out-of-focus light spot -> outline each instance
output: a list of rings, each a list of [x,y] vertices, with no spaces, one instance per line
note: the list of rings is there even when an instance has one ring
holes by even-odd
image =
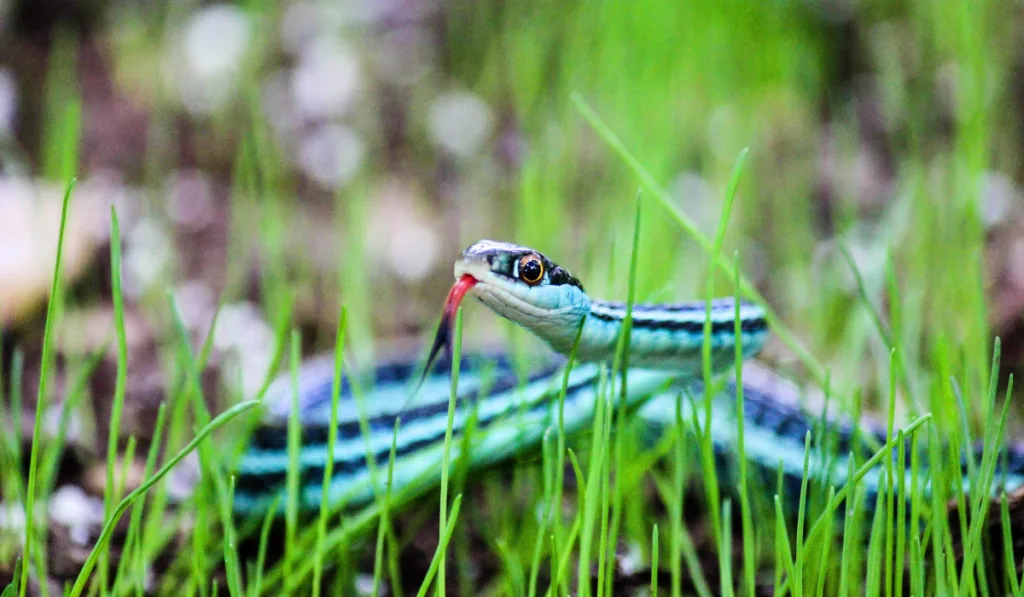
[[[216,297],[214,291],[204,282],[197,280],[192,280],[184,283],[174,290],[174,301],[182,321],[186,328],[200,337],[205,338],[208,334],[208,326],[212,323],[212,319],[216,306]]]
[[[399,277],[409,280],[418,280],[424,278],[429,272],[435,260],[437,251],[437,236],[434,231],[421,221],[409,218],[404,221],[396,228],[389,244],[388,257],[391,267]]]
[[[684,172],[677,177],[670,187],[670,192],[682,209],[694,219],[698,226],[706,230],[712,230],[716,227],[721,206],[715,201],[716,197],[712,185],[702,176],[694,172]]]
[[[236,69],[245,52],[249,36],[249,24],[245,13],[239,8],[224,4],[218,4],[201,9],[194,14],[187,26],[184,41],[185,57],[192,71],[198,76],[206,78],[217,76]]]
[[[148,218],[139,221],[126,236],[123,260],[123,287],[125,295],[131,298],[138,298],[152,289],[158,289],[167,278],[168,269],[175,258],[174,249],[168,233],[160,222]]]
[[[1010,177],[999,171],[986,171],[981,174],[979,187],[981,207],[981,213],[984,225],[989,228],[1003,223],[1009,216],[1014,207],[1021,202],[1021,194]]]
[[[66,404],[62,403],[55,403],[50,405],[46,408],[44,416],[43,431],[46,437],[50,438],[54,438],[58,437],[61,431],[61,423],[65,423],[63,431],[64,435],[63,440],[65,445],[74,445],[80,442],[83,436],[85,425],[81,417],[69,416],[65,421],[64,417]]]
[[[493,119],[490,108],[476,95],[461,91],[454,91],[439,96],[430,107],[428,125],[430,136],[435,144],[460,157],[469,157],[478,151],[492,131]]]
[[[247,302],[227,305],[222,308],[218,317],[213,339],[214,347],[224,355],[222,374],[225,385],[239,390],[244,398],[253,398],[259,390],[272,364],[275,339],[273,329],[264,319],[258,308],[253,304]]]
[[[299,149],[299,160],[301,168],[313,179],[327,188],[336,188],[350,181],[358,171],[363,159],[364,151],[363,143],[355,133],[343,125],[330,125],[317,128],[304,138]]]
[[[423,279],[430,274],[436,262],[440,243],[437,229],[426,212],[418,207],[420,203],[413,188],[400,182],[392,182],[383,186],[374,198],[369,230],[367,234],[368,250],[382,266],[388,269],[401,279],[411,281]]]
[[[215,215],[212,184],[204,173],[194,170],[176,172],[171,175],[165,184],[167,195],[166,209],[168,214],[175,223],[187,230],[201,230],[212,222]]]
[[[99,527],[103,521],[103,501],[90,497],[79,487],[75,485],[65,485],[54,492],[49,501],[47,509],[50,519],[57,524],[68,527],[71,540],[77,544],[83,546],[89,543],[90,529]]]
[[[354,580],[354,585],[356,594],[362,597],[370,597],[376,594],[374,592],[375,581],[373,575],[365,574],[357,574]]]
[[[358,62],[354,53],[338,40],[324,37],[313,41],[304,50],[292,75],[292,89],[296,105],[303,116],[311,120],[331,118],[343,115],[349,110],[360,87],[361,75]]]
[[[175,503],[179,503],[191,497],[194,488],[198,483],[201,477],[198,452],[190,453],[171,470],[165,478],[164,486],[171,501]],[[186,518],[186,522],[190,519]]]
[[[19,502],[17,503],[0,503],[0,533],[8,533],[14,535],[23,535],[26,527],[26,518],[23,505]]]
[[[175,68],[179,75],[177,85],[183,101],[191,112],[202,114],[211,113],[234,97],[242,64],[250,39],[250,24],[244,11],[237,7],[225,4],[215,4],[196,11],[186,24],[181,43],[181,64]]]
[[[15,110],[16,112],[17,92],[16,84],[13,77],[7,69],[0,68],[0,137],[9,137],[13,133]]]
[[[24,178],[0,176],[0,286],[0,328],[30,313],[36,304],[48,296],[51,285],[61,214],[64,187]],[[93,261],[99,244],[106,236],[109,226],[108,216],[111,202],[119,193],[115,191],[97,193],[94,186],[82,184],[76,191],[69,208],[63,246],[62,268],[65,280],[73,280],[88,268]]]
[[[228,351],[241,346],[246,346],[253,341],[274,340],[273,331],[263,318],[258,308],[249,302],[224,305],[217,319],[217,325],[213,340],[215,348],[221,351]]]

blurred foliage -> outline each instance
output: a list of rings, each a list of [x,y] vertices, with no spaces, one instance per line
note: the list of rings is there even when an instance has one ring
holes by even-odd
[[[847,409],[860,391],[872,408],[887,403],[891,364],[897,364],[905,409],[932,411],[943,430],[959,418],[948,379],[957,378],[974,425],[983,424],[993,334],[1008,335],[1006,362],[1018,369],[1024,278],[1013,256],[1020,235],[1024,88],[1024,15],[1019,1],[729,0],[723,2],[502,0],[189,3],[0,0],[0,76],[10,73],[16,90],[12,123],[0,122],[1,172],[66,182],[70,176],[110,176],[134,190],[125,225],[125,264],[135,263],[154,237],[140,220],[169,230],[171,262],[138,267],[161,273],[157,282],[129,296],[131,306],[166,324],[167,291],[199,279],[223,304],[252,300],[275,331],[299,324],[307,352],[330,347],[339,302],[349,307],[349,345],[362,363],[373,357],[378,343],[413,338],[413,346],[434,321],[458,251],[479,238],[500,238],[536,247],[576,273],[595,297],[623,298],[639,177],[586,123],[572,99],[579,93],[683,211],[709,233],[714,230],[738,154],[749,147],[724,252],[737,251],[744,269],[823,366]],[[645,191],[637,298],[657,302],[701,297],[708,258]],[[202,179],[216,218],[198,234],[179,207],[202,193],[171,191],[182,178]],[[467,311],[467,343],[492,341],[498,325],[489,313]],[[765,358],[797,379],[805,373],[783,346],[774,344]],[[508,524],[514,563],[524,562],[532,537]],[[521,347],[524,335],[504,325],[499,332]],[[634,520],[635,537],[649,536]],[[714,288],[732,288],[724,275]]]
[[[570,99],[578,92],[699,226],[713,230],[730,172],[742,147],[751,150],[725,250],[739,249],[744,267],[842,384],[887,379],[885,347],[868,327],[849,268],[836,247],[849,248],[874,305],[903,301],[893,323],[907,348],[911,375],[923,384],[935,357],[979,391],[984,379],[992,324],[985,298],[1005,272],[984,270],[987,234],[1019,216],[1022,71],[1021,9],[1011,0],[993,0],[968,6],[944,0],[913,2],[844,1],[616,2],[243,2],[236,4],[107,2],[86,11],[63,11],[57,0],[44,7],[19,2],[10,13],[0,46],[19,49],[0,65],[13,70],[22,86],[15,138],[24,153],[7,153],[6,170],[35,172],[61,181],[77,168],[85,175],[107,171],[144,188],[145,212],[162,218],[162,189],[171,173],[196,168],[230,190],[226,271],[212,285],[225,301],[247,296],[254,266],[267,315],[276,324],[292,294],[318,327],[330,322],[339,300],[352,308],[352,344],[368,359],[374,339],[407,335],[428,326],[455,252],[478,238],[496,237],[536,246],[579,273],[596,294],[619,297],[625,290],[624,263],[637,178],[589,129]],[[656,208],[644,220],[638,290],[644,300],[679,300],[698,296],[706,259]],[[487,137],[464,152],[452,150],[435,127],[441,101],[465,92],[477,114],[448,110],[448,133],[477,128]],[[65,105],[82,100],[81,157],[59,154],[67,139]],[[354,174],[326,183],[320,178],[342,159],[356,160]],[[1010,200],[996,196],[991,180],[1010,181]],[[325,349],[332,335],[318,330],[313,345]],[[429,269],[401,267],[414,253]],[[301,111],[315,99],[318,112]]]

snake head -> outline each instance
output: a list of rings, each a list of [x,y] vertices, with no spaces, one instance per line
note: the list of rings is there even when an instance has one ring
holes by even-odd
[[[428,360],[424,375],[441,350],[449,347],[452,327],[459,304],[466,293],[472,294],[495,312],[529,330],[552,345],[567,352],[566,347],[572,347],[578,328],[590,309],[590,301],[578,279],[541,253],[531,248],[504,242],[481,240],[466,249],[454,265],[455,284],[449,294]]]
[[[451,330],[459,304],[466,294],[472,294],[496,313],[526,328],[553,345],[572,345],[577,329],[589,310],[590,301],[578,279],[541,253],[531,248],[504,242],[481,240],[464,250],[454,266],[455,283],[449,293],[424,373],[428,371],[443,347],[450,350]]]
[[[531,248],[508,243],[483,240],[472,245],[464,251],[453,267],[456,280],[470,278],[475,281],[469,292],[498,314],[519,324],[545,339],[552,333],[567,333],[574,335],[579,321],[589,311],[590,301],[578,279],[543,254]]]

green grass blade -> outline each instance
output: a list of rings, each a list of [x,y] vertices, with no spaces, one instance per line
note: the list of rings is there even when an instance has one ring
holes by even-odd
[[[328,505],[329,491],[333,475],[335,449],[337,440],[337,428],[338,406],[341,391],[342,373],[344,358],[344,344],[347,321],[347,313],[343,304],[340,309],[336,333],[334,369],[332,382],[331,405],[328,435],[327,456],[324,469],[324,476],[322,484],[321,501],[317,523],[317,547],[314,551],[313,594],[316,597],[320,595],[324,553],[323,546],[329,509]]]
[[[656,597],[658,594],[659,557],[658,525],[654,524],[652,532],[651,557],[651,595]]]
[[[883,556],[884,543],[888,533],[883,532],[885,528],[885,522],[886,510],[884,506],[888,489],[883,487],[883,491],[878,494],[875,504],[873,521],[871,527],[867,555],[868,565],[866,575],[866,595],[873,597],[882,593],[883,587],[881,579],[882,569],[884,565]]]
[[[301,343],[299,332],[293,328],[291,333],[290,358],[291,405],[287,427],[287,451],[289,464],[286,476],[285,533],[284,567],[286,576],[290,575],[291,554],[296,544],[296,535],[298,528],[298,521],[300,490],[300,468],[299,459],[301,447],[301,423],[299,409],[299,369],[301,365]]]
[[[918,402],[914,393],[909,386],[910,380],[906,370],[905,356],[900,349],[898,338],[887,328],[882,319],[880,312],[875,307],[871,300],[861,272],[845,244],[839,243],[838,248],[854,277],[861,303],[870,316],[876,330],[891,354],[890,367],[897,369],[893,374],[900,380],[906,396],[917,413],[923,412],[923,407]]]
[[[1003,441],[1010,404],[1012,400],[1013,376],[1010,375],[1004,403],[998,425],[995,430],[988,430],[979,473],[979,484],[972,487],[972,508],[969,533],[967,542],[964,546],[964,554],[961,581],[959,592],[962,596],[970,593],[975,579],[974,568],[976,564],[983,564],[981,552],[983,548],[981,544],[981,537],[985,524],[991,486],[995,476],[995,469],[1001,445]],[[993,362],[998,363],[999,346],[997,341]],[[992,382],[990,391],[994,396],[996,389]],[[983,573],[980,577],[980,582],[985,583],[985,577]]]
[[[731,501],[727,499],[723,501],[722,510],[722,534],[719,544],[719,549],[720,593],[723,597],[732,597],[734,594],[732,568],[732,548],[731,537],[732,533],[731,524]]]
[[[894,579],[893,561],[894,547],[894,501],[896,496],[894,481],[893,459],[890,452],[889,456],[885,460],[886,479],[885,484],[886,492],[885,513],[884,565],[886,578],[884,587],[887,595],[892,595],[894,591],[893,583]],[[894,431],[896,403],[896,365],[897,355],[895,349],[890,349],[889,386],[889,406],[886,431],[886,437],[891,438]],[[901,432],[898,436],[901,447],[904,436]]]
[[[896,438],[891,436],[889,441],[860,467],[856,471],[852,479],[848,478],[847,484],[837,492],[826,508],[834,511],[848,496],[849,491],[866,475],[869,470],[879,463],[881,459],[890,454],[895,446]],[[910,424],[902,429],[907,437],[911,436],[914,432],[931,419],[931,415],[925,414],[914,419]],[[807,536],[807,542],[816,539],[823,530],[823,521],[819,518],[812,527]]]
[[[44,402],[47,395],[53,340],[51,336],[55,318],[60,281],[66,223],[71,194],[76,183],[76,179],[71,179],[65,190],[62,207],[55,264],[44,327],[39,385],[37,396],[29,461],[29,470],[25,501],[25,537],[24,558],[20,576],[19,597],[25,597],[28,583],[30,554],[34,553],[33,545],[35,537],[35,512],[38,454],[41,435],[41,425],[44,412]]]
[[[462,311],[461,307],[457,310],[454,326],[453,346],[451,372],[451,390],[449,399],[443,449],[441,475],[439,515],[439,528],[442,534],[451,532],[447,527],[448,503],[448,491],[450,460],[450,454],[458,389],[461,355],[462,331]],[[444,597],[446,589],[446,551],[439,547],[438,572],[438,579],[436,590],[437,597]]]
[[[809,430],[805,436],[805,446],[797,520],[797,529],[795,539],[794,574],[792,578],[793,591],[794,597],[802,597],[804,585],[803,568],[804,564],[805,526],[807,503],[807,495],[809,479],[809,465],[811,450],[811,434]]]
[[[582,97],[579,93],[573,93],[572,99],[577,109],[595,131],[623,160],[684,232],[698,243],[705,252],[711,252],[712,242],[700,231],[699,227],[676,206],[671,196],[657,182],[654,176],[648,171],[641,164]],[[825,369],[799,340],[794,332],[784,325],[780,317],[746,276],[741,276],[742,291],[747,298],[761,306],[765,311],[770,326],[786,345],[807,368],[818,385],[823,385],[825,377]],[[732,265],[727,258],[720,257],[715,264],[729,274]]]
[[[671,593],[673,597],[680,597],[681,593],[682,567],[682,538],[683,530],[682,525],[683,495],[685,483],[686,443],[686,436],[681,415],[682,395],[676,394],[675,423],[673,429],[675,450],[673,459],[674,479],[670,515],[670,532],[671,540],[670,544],[671,566]]]
[[[580,322],[573,345],[563,373],[561,385],[558,396],[558,413],[555,473],[555,487],[549,504],[547,518],[556,529],[561,528],[561,507],[564,489],[565,460],[566,450],[565,411],[565,399],[568,391],[570,375],[575,364],[577,352],[583,328],[583,321]],[[531,572],[530,586],[527,594],[531,596],[535,594],[535,577]],[[558,579],[553,575],[551,587],[557,587]],[[578,463],[574,462],[574,466],[579,478]],[[557,549],[551,553],[551,558],[555,560]],[[583,485],[578,485],[579,490],[583,492]],[[566,549],[571,551],[571,542]]]
[[[598,448],[602,454],[601,466],[597,485],[601,486],[600,503],[596,513],[600,520],[597,574],[597,584],[596,597],[604,597],[605,577],[603,572],[608,561],[609,537],[609,514],[612,488],[611,483],[613,451],[612,442],[612,432],[615,422],[615,412],[613,408],[613,400],[611,390],[606,395],[606,407],[602,440]],[[582,576],[578,579],[578,583],[585,583],[589,588],[590,580],[587,576]]]
[[[237,416],[258,405],[258,401],[253,400],[240,403],[220,414],[201,429],[193,439],[180,451],[163,465],[157,473],[123,498],[114,510],[111,517],[107,519],[98,539],[77,577],[69,597],[79,597],[84,589],[89,577],[99,558],[99,553],[107,547],[118,521],[123,514],[138,498],[142,496],[177,464],[200,445],[205,438]]]
[[[781,496],[777,493],[774,497],[776,532],[776,561],[781,563],[781,568],[787,573],[789,585],[793,585],[796,578],[795,564],[793,558],[793,552],[786,527],[786,520],[781,501]],[[774,593],[778,595],[783,594],[777,587],[782,580],[782,574],[776,574],[776,581],[777,589]]]
[[[396,416],[390,450],[384,504],[384,508],[379,519],[375,556],[373,588],[372,595],[379,595],[382,576],[383,576],[382,555],[384,544],[384,539],[390,527],[390,518],[389,514],[394,466],[397,448],[397,439],[400,427],[401,418]],[[392,586],[392,593],[400,593],[400,591],[395,591]],[[397,576],[393,575],[392,582],[394,583]],[[321,544],[318,549],[323,549]]]
[[[452,504],[450,516],[447,522],[441,533],[439,543],[425,577],[417,594],[417,597],[425,597],[430,587],[434,577],[439,571],[441,567],[441,561],[446,550],[457,522],[462,499],[462,495],[460,494],[455,497]]]
[[[896,537],[895,558],[888,561],[894,569],[895,575],[893,590],[896,597],[902,597],[903,592],[904,572],[906,557],[906,538],[907,524],[906,515],[907,497],[905,455],[906,443],[905,435],[901,430],[898,434],[898,442],[897,465],[896,472],[898,476],[896,487],[897,505],[895,528]]]
[[[2,593],[0,593],[0,597],[14,597],[19,592],[20,571],[22,566],[22,562],[21,558],[17,558],[13,569],[11,582],[7,585]]]
[[[735,413],[737,424],[737,454],[746,454],[743,375],[743,363],[744,359],[742,335],[742,323],[740,315],[740,267],[738,251],[734,256],[735,265],[733,278],[735,307],[734,316],[735,360],[734,364],[736,393],[735,400]],[[755,582],[756,558],[753,531],[753,522],[747,478],[747,459],[741,457],[738,464],[739,474],[738,491],[740,500],[744,569],[744,582],[747,596],[754,597],[756,588]]]
[[[588,597],[591,592],[590,581],[590,561],[594,534],[602,492],[601,474],[605,467],[604,460],[606,451],[605,418],[611,417],[609,401],[607,395],[607,371],[603,368],[599,377],[594,416],[591,433],[597,439],[591,450],[586,476],[585,491],[580,490],[580,510],[583,515],[577,571],[577,580],[581,597]]]
[[[125,328],[123,294],[121,284],[121,244],[120,229],[115,207],[111,206],[110,214],[111,230],[111,245],[110,249],[112,290],[114,313],[115,330],[117,341],[117,359],[115,384],[108,429],[106,480],[104,492],[104,518],[109,519],[114,505],[120,498],[115,487],[114,465],[117,460],[118,442],[127,381],[127,342]],[[108,585],[107,576],[109,552],[105,551],[101,554],[100,569],[100,592],[106,591]]]
[[[712,415],[712,405],[714,390],[712,383],[713,370],[711,360],[711,307],[715,294],[714,278],[716,271],[715,264],[719,261],[741,173],[749,151],[745,148],[737,158],[719,217],[718,224],[708,257],[709,261],[705,283],[706,287],[705,300],[705,317],[703,325],[702,364],[704,387],[704,408],[703,431],[700,436],[700,450],[705,489],[711,521],[711,531],[715,539],[716,547],[720,548],[721,529],[720,512],[720,491],[714,459],[711,433]]]
[[[104,343],[90,354],[76,378],[62,404],[56,437],[46,452],[40,465],[40,477],[44,482],[43,490],[44,494],[49,494],[53,488],[53,484],[56,480],[57,468],[64,449],[71,417],[75,414],[87,393],[86,389],[92,376],[106,355],[109,347],[108,343]],[[20,411],[14,420],[20,420]],[[14,440],[20,441],[17,433]]]
[[[262,582],[271,527],[278,509],[279,501],[279,496],[275,496],[267,512],[264,517],[260,530],[254,579],[250,586],[251,588],[250,597],[257,597],[261,594],[262,586]]]
[[[232,506],[235,487],[235,477],[231,475],[226,494],[222,500],[221,517],[221,524],[223,528],[222,546],[226,580],[229,594],[235,597],[241,597],[245,594],[242,584],[241,568],[237,546],[237,540],[232,511]]]
[[[822,515],[825,521],[825,529],[822,540],[823,544],[819,562],[817,591],[815,593],[816,597],[823,597],[825,593],[826,580],[829,563],[829,555],[833,540],[831,531],[833,522],[835,517],[834,511],[826,508]],[[834,486],[830,486],[826,502],[831,505],[835,492]]]
[[[608,555],[608,568],[599,567],[599,588],[606,581],[608,592],[613,591],[615,556],[614,552],[618,542],[618,532],[621,524],[623,491],[622,475],[625,468],[624,459],[624,446],[628,439],[628,435],[625,430],[628,375],[633,314],[633,308],[636,298],[636,291],[642,208],[641,196],[638,191],[635,203],[634,222],[627,289],[626,312],[618,341],[616,359],[621,382],[615,423],[614,458],[615,482],[611,499],[611,520],[609,524],[609,536],[606,548],[610,547],[612,553]],[[578,335],[582,332],[582,321]]]
[[[1012,528],[1009,514],[1007,498],[1005,493],[1000,496],[999,502],[1000,506],[1001,524],[1003,537],[1004,565],[1007,572],[1010,592],[1014,595],[1020,594],[1021,588],[1019,581],[1015,572],[1016,568],[1016,561],[1014,555]]]

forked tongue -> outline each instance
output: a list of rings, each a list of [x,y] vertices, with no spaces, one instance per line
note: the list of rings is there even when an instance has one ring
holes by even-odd
[[[466,294],[478,281],[471,274],[463,274],[455,283],[451,289],[445,303],[443,312],[426,365],[420,380],[421,385],[442,348],[446,349],[446,354],[451,358],[451,341],[452,329],[459,305]]]

